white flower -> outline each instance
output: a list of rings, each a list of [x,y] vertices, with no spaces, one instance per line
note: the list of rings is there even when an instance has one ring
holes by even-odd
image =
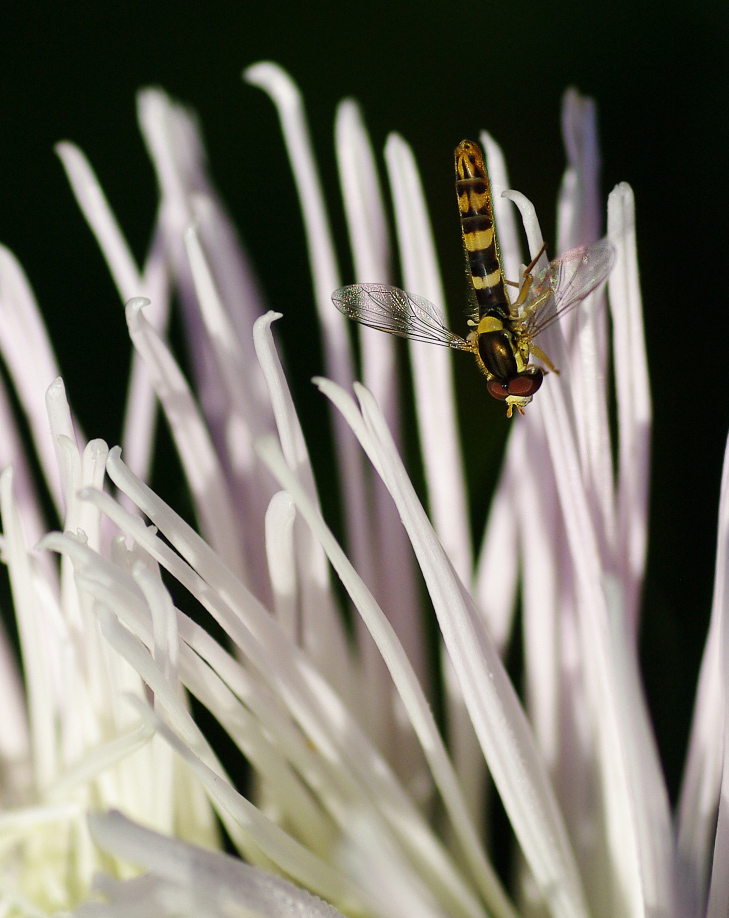
[[[58,150],[125,302],[135,357],[123,453],[94,440],[83,448],[58,380],[47,390],[52,439],[45,437],[41,394],[57,373],[27,282],[8,252],[0,260],[0,342],[64,528],[32,547],[45,530],[27,461],[5,401],[0,400],[2,479],[3,556],[9,568],[23,653],[25,695],[4,644],[0,746],[0,900],[6,914],[37,915],[74,907],[84,916],[349,914],[367,916],[644,916],[725,915],[729,904],[729,841],[725,794],[726,560],[729,471],[723,481],[715,598],[682,797],[673,821],[640,681],[636,639],[646,542],[650,407],[638,285],[632,192],[621,184],[609,196],[607,230],[618,257],[608,285],[610,334],[598,292],[545,347],[563,372],[550,375],[524,417],[515,422],[480,554],[471,545],[448,350],[410,343],[414,393],[432,526],[398,456],[399,415],[394,340],[365,328],[359,336],[364,387],[357,383],[347,324],[329,300],[340,278],[299,94],[285,73],[267,62],[248,69],[247,79],[267,90],[278,107],[303,209],[329,379],[316,382],[331,403],[348,549],[343,552],[322,517],[307,448],[271,335],[276,313],[263,314],[236,238],[204,175],[200,142],[191,117],[157,92],[140,96],[140,120],[159,176],[161,203],[148,262],[140,273],[81,152],[65,144]],[[357,280],[389,281],[390,249],[374,160],[357,107],[345,101],[337,112],[337,149]],[[443,305],[437,262],[413,156],[402,138],[392,136],[385,152],[405,287]],[[564,99],[568,167],[560,196],[557,252],[600,235],[594,110],[572,91]],[[200,535],[145,485],[153,441],[155,396],[163,408],[189,482]],[[520,209],[532,256],[543,243],[536,218],[526,198],[510,191],[500,149],[484,134],[507,276],[517,278],[522,260],[511,201]],[[482,831],[491,806],[486,769],[506,810],[521,852],[513,886],[507,893],[492,866]],[[221,762],[191,714],[185,689],[213,713],[254,771],[249,794]],[[430,708],[436,689],[430,671],[417,571],[419,567],[442,635],[446,746]],[[194,396],[164,340],[171,285],[183,303],[196,376]],[[520,702],[503,665],[519,584],[523,611],[525,706]],[[165,583],[186,590],[227,635],[225,647],[174,605]],[[217,845],[210,804],[248,864],[190,845]],[[347,635],[331,580],[330,564],[356,611],[352,635]],[[615,471],[608,410],[610,352],[614,369],[618,435]],[[87,902],[94,870],[101,899]],[[104,471],[121,496],[104,489]]]

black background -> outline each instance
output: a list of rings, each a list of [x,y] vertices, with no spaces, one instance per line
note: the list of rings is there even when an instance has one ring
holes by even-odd
[[[268,57],[286,67],[303,90],[335,229],[344,232],[331,142],[336,102],[350,94],[360,101],[378,151],[391,129],[403,133],[418,157],[454,315],[464,285],[452,181],[452,147],[486,127],[506,152],[512,185],[534,200],[547,238],[554,239],[554,205],[564,162],[559,130],[560,99],[565,86],[574,85],[597,99],[604,162],[603,192],[624,179],[636,190],[640,260],[655,414],[650,554],[642,637],[646,680],[672,792],[676,792],[700,653],[710,608],[720,470],[729,417],[725,364],[727,243],[727,5],[702,2],[681,6],[636,2],[534,4],[507,0],[467,5],[444,2],[333,3],[111,2],[100,3],[2,4],[0,31],[0,239],[22,261],[46,316],[74,407],[88,433],[117,443],[130,353],[123,314],[97,247],[79,213],[52,148],[60,138],[76,141],[90,158],[139,260],[144,257],[156,203],[154,180],[135,121],[135,90],[157,84],[199,111],[214,177],[252,255],[270,304],[287,315],[279,326],[298,399],[308,419],[319,405],[306,380],[322,369],[312,329],[312,297],[300,219],[287,162],[275,168],[269,154],[281,136],[269,98],[240,80],[241,68]],[[488,407],[466,447],[475,526],[481,522],[507,427],[501,412]],[[469,365],[457,371],[464,413],[487,401]],[[279,237],[280,216],[265,189],[275,185],[282,203],[290,198],[290,238]],[[344,280],[350,269],[342,243]]]

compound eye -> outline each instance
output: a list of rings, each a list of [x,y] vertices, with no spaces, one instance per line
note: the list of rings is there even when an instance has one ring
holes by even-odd
[[[530,397],[539,390],[543,380],[543,372],[538,369],[534,372],[523,373],[509,380],[507,386],[508,390],[507,394],[519,397]]]
[[[487,390],[491,396],[499,400],[506,400],[510,393],[506,385],[494,378],[487,380]]]

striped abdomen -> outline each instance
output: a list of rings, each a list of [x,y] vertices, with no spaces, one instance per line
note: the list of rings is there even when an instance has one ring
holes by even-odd
[[[463,242],[469,271],[479,309],[479,319],[488,314],[496,314],[505,318],[509,316],[510,304],[502,272],[493,214],[489,181],[481,149],[475,142],[463,140],[455,150],[456,187],[461,222]]]

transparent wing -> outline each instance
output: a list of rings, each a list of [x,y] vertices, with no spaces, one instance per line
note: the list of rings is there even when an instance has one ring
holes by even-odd
[[[525,327],[530,337],[536,336],[560,317],[575,307],[606,279],[612,269],[615,259],[615,249],[606,238],[589,245],[584,245],[568,251],[550,263],[535,280],[523,309],[526,314]],[[545,300],[529,315],[530,305],[543,295]]]
[[[427,300],[416,295],[409,294],[399,288],[378,284],[357,284],[337,289],[332,295],[332,301],[343,314],[365,326],[413,340],[442,345],[460,350],[471,350],[471,346],[461,337],[451,332],[445,325],[439,310]]]

